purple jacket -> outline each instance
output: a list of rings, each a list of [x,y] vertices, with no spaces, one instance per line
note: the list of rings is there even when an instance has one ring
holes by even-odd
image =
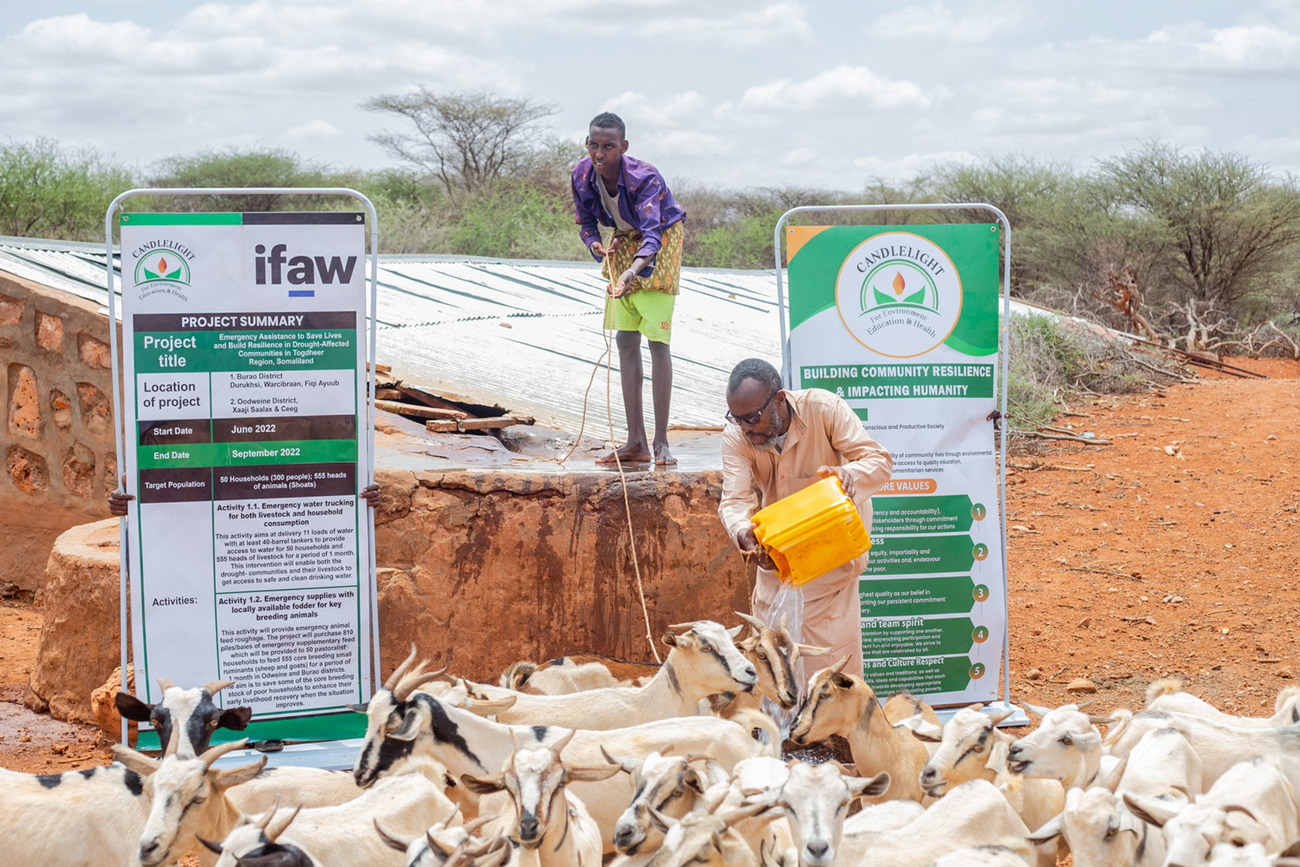
[[[620,215],[625,222],[637,228],[642,236],[642,243],[636,255],[640,257],[653,257],[660,249],[663,230],[685,219],[685,210],[674,198],[662,176],[653,165],[626,155],[622,157],[618,186]],[[589,157],[583,157],[573,171],[571,181],[576,217],[582,240],[587,247],[600,240],[598,225],[614,227],[616,222],[607,214],[595,184],[601,181]],[[647,274],[654,268],[652,263],[641,274]]]

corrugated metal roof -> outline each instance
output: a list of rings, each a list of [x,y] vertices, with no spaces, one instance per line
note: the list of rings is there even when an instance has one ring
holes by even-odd
[[[537,417],[539,423],[575,432],[580,427],[584,393],[606,345],[601,325],[605,285],[594,263],[518,261],[439,256],[380,256],[377,310],[377,359],[406,381]],[[694,425],[721,423],[726,377],[739,358],[760,356],[780,364],[775,272],[684,268],[674,321],[672,423]],[[0,270],[107,305],[103,245],[0,237]],[[588,409],[587,433],[599,437],[606,433],[606,376],[603,366],[592,383]],[[610,388],[614,424],[621,433],[623,417],[616,348],[611,359]],[[647,425],[653,422],[648,382],[645,391]],[[642,350],[646,378],[652,372],[648,351]]]

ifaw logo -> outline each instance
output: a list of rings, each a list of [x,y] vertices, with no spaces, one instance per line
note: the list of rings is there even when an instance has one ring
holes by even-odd
[[[899,358],[914,357],[930,351],[946,340],[960,317],[962,298],[961,282],[955,266],[945,252],[930,240],[910,233],[890,232],[868,239],[850,253],[840,271],[836,287],[836,304],[843,325],[860,344],[883,356]]]
[[[316,290],[302,287],[323,284],[346,284],[350,282],[358,257],[350,256],[345,260],[337,256],[327,258],[323,256],[289,255],[286,244],[277,244],[271,247],[268,255],[266,245],[258,244],[254,248],[254,273],[256,285],[280,285],[286,282],[295,287],[288,290],[289,297],[314,297]]]

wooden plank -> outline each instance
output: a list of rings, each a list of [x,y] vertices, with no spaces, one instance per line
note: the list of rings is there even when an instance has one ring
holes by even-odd
[[[420,418],[431,419],[463,419],[470,418],[468,414],[462,411],[417,405],[382,399],[376,399],[375,404],[376,408],[399,414]]]
[[[396,401],[400,401],[404,396],[402,392],[395,388],[381,386],[376,389],[376,398],[384,400]]]
[[[459,420],[438,420],[426,422],[426,429],[432,432],[462,432],[474,430],[492,430],[516,425],[521,423],[519,419],[507,416],[490,418],[478,418]]]

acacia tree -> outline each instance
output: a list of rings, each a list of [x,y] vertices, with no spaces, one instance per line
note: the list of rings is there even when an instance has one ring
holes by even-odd
[[[1192,299],[1219,313],[1240,313],[1239,305],[1251,295],[1267,291],[1288,268],[1300,242],[1300,191],[1291,177],[1276,178],[1265,167],[1240,154],[1203,152],[1191,155],[1174,146],[1152,140],[1137,149],[1100,163],[1098,181],[1108,186],[1112,200],[1131,211],[1134,217],[1151,219],[1163,228],[1161,241],[1164,277],[1178,297],[1169,300],[1182,304]]]
[[[247,150],[229,149],[173,157],[162,160],[150,182],[157,187],[205,188],[212,187],[240,188],[275,187],[324,187],[345,185],[327,169],[304,160],[293,152],[277,149],[258,148]],[[248,211],[272,211],[288,206],[298,207],[319,205],[319,198],[268,193],[250,193],[236,196],[195,196],[167,199],[152,205],[162,210],[189,211],[231,210]]]
[[[12,142],[0,145],[0,235],[35,237],[69,240],[98,240],[103,238],[104,210],[117,194],[136,185],[126,169],[107,163],[91,150],[66,150],[51,139],[41,138],[28,143]]]
[[[541,140],[538,121],[555,114],[558,109],[551,104],[501,97],[485,92],[438,94],[421,85],[414,93],[380,95],[362,104],[363,109],[394,114],[408,121],[414,130],[380,132],[368,137],[390,154],[436,176],[450,193],[478,191],[488,184],[518,171],[526,171]]]

